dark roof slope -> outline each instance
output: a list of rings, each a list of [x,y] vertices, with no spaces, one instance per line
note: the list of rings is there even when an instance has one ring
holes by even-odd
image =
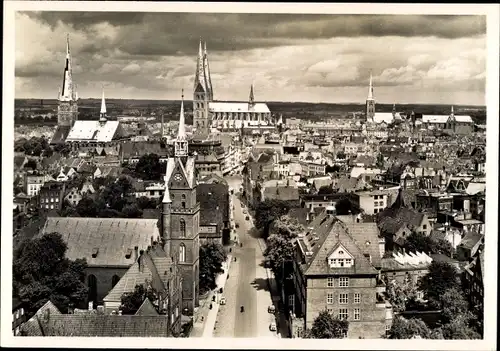
[[[217,183],[209,184],[208,182],[203,184],[198,184],[196,192],[197,200],[200,204],[200,225],[207,225],[212,223],[223,224],[222,222],[229,220],[229,188],[227,184]]]

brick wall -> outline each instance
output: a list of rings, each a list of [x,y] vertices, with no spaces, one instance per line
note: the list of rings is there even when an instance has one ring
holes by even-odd
[[[376,304],[376,276],[364,277],[350,277],[349,278],[349,287],[339,287],[339,278],[335,277],[333,287],[327,287],[327,278],[316,278],[312,279],[308,276],[307,287],[306,320],[306,327],[311,329],[314,319],[318,316],[320,312],[326,309],[331,311],[337,317],[340,308],[348,310],[349,331],[348,338],[379,338],[385,334],[385,304]],[[348,294],[348,304],[339,304],[339,293]],[[354,309],[360,309],[360,321],[354,321]],[[327,293],[333,293],[333,304],[327,304]],[[354,293],[360,293],[360,303],[354,303]]]

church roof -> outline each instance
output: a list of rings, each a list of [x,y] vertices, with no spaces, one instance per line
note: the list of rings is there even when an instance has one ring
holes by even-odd
[[[392,112],[377,112],[374,114],[373,121],[376,123],[380,123],[384,122],[388,124],[391,123],[394,119]]]
[[[74,124],[69,133],[66,139],[67,142],[76,141],[86,141],[105,142],[109,142],[113,140],[116,136],[119,125],[119,121],[107,121],[104,123],[100,123],[99,121],[83,120],[77,120]]]
[[[65,142],[71,128],[70,126],[57,126],[56,130],[50,142],[50,144],[60,144]]]
[[[216,113],[232,112],[247,113],[271,113],[266,103],[255,103],[251,105],[247,102],[209,102],[209,111]]]
[[[132,264],[123,276],[107,295],[103,300],[108,302],[113,301],[121,301],[122,294],[129,292],[133,292],[137,284],[138,285],[150,284],[159,293],[166,291],[166,283],[173,277],[175,267],[171,257],[167,257],[165,251],[157,245],[144,253]]]
[[[159,231],[156,219],[99,218],[61,217],[49,217],[39,235],[55,232],[59,232],[68,246],[66,257],[72,260],[85,258],[89,266],[123,266],[127,267],[135,262],[134,249],[137,245],[139,250],[147,248],[151,243],[151,237],[158,241]]]

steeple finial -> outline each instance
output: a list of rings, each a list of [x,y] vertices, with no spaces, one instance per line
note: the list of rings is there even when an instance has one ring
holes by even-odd
[[[67,33],[67,45],[66,50],[67,48],[66,52],[67,50],[67,58],[69,58],[70,53],[69,38],[69,33]]]
[[[180,115],[179,123],[178,132],[176,139],[174,143],[174,147],[175,157],[181,157],[188,156],[188,143],[186,138],[185,127],[185,120],[183,102],[184,96],[182,88],[182,95]]]
[[[185,120],[183,103],[184,101],[184,91],[182,88],[182,96],[180,113],[179,126],[178,131],[177,140],[184,140],[186,139],[185,128]]]

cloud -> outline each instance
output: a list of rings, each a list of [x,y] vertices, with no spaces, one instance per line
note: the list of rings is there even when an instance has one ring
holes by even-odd
[[[485,50],[485,22],[482,16],[400,16],[322,15],[137,13],[26,12],[16,14],[16,95],[21,96],[55,96],[60,83],[65,57],[66,33],[70,33],[74,77],[81,97],[99,96],[102,84],[106,86],[106,96],[116,97],[177,99],[181,89],[191,90],[193,82],[200,35],[207,41],[212,80],[217,98],[225,100],[247,100],[250,83],[255,85],[256,99],[273,100],[363,101],[366,97],[369,74],[373,71],[376,99],[408,96],[427,98],[443,87],[442,92],[455,92],[453,96],[464,96],[467,91],[473,100],[484,94]]]

